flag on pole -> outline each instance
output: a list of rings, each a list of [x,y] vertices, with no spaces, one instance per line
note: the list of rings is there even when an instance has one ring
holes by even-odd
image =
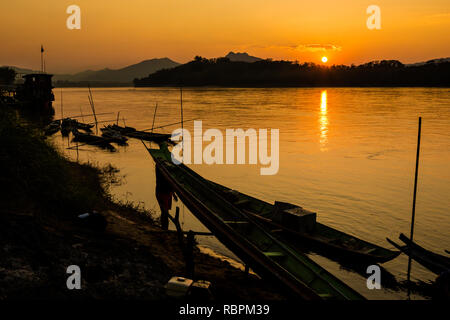
[[[41,70],[42,74],[44,72],[44,68],[43,55],[44,49],[42,43],[41,45]]]

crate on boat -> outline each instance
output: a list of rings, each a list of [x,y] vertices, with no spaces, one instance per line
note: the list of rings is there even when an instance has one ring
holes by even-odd
[[[272,218],[273,221],[281,224],[286,227],[299,232],[311,232],[314,230],[316,222],[316,213],[305,209],[299,206],[294,205],[289,203],[275,201],[274,208],[274,212]]]

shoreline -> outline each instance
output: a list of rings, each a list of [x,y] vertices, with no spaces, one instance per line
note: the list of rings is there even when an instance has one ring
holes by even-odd
[[[60,198],[56,194],[54,199],[43,199],[42,195],[37,196],[23,189],[19,199],[13,186],[5,196],[13,202],[0,210],[0,295],[0,299],[45,299],[111,299],[170,300],[165,294],[164,285],[173,276],[185,276],[185,264],[176,233],[163,231],[150,215],[129,203],[125,204],[114,202],[108,191],[108,185],[118,171],[111,167],[107,170],[73,162],[62,156],[38,134],[36,129],[25,128],[15,120],[2,126],[4,131],[11,125],[12,135],[2,138],[11,140],[6,152],[14,153],[21,146],[16,144],[14,131],[29,143],[42,144],[42,151],[27,144],[22,149],[33,148],[32,155],[38,159],[45,156],[50,165],[57,162],[63,175],[77,179],[67,179],[65,185],[71,192],[86,186],[86,191]],[[245,301],[258,300],[285,300],[284,296],[275,288],[251,273],[247,276],[228,262],[212,256],[194,246],[195,279],[210,280],[216,301],[234,297]],[[107,221],[105,232],[95,232],[76,222],[76,215],[86,212],[84,202],[91,205],[89,212],[98,211]],[[65,284],[69,275],[65,272],[69,265],[79,265],[81,270],[81,290],[68,290]],[[62,181],[55,181],[59,175],[49,175],[44,167],[35,174],[42,178],[52,193],[52,184],[58,185]],[[16,159],[20,163],[29,159]],[[93,199],[84,199],[87,195]],[[29,165],[34,166],[31,159]],[[41,151],[43,155],[35,154]]]
[[[256,85],[252,86],[248,85],[239,86],[233,85],[234,86],[218,85],[183,85],[182,89],[198,89],[196,88],[205,89],[213,88],[228,89],[286,89],[299,88],[297,89],[306,88],[434,88],[439,89],[446,88],[450,88],[450,85],[439,85],[441,86],[433,85],[386,85],[385,86],[379,85],[306,85],[292,85],[288,86],[276,85],[270,86]],[[73,88],[88,88],[88,87],[100,89],[101,88],[132,88],[136,89],[141,88],[175,88],[179,90],[180,86],[175,84],[162,85],[158,85],[136,86],[132,84],[116,85],[110,85],[90,83],[85,85],[78,85],[74,84],[66,86],[61,86],[57,84],[53,84],[55,88],[64,88],[68,89]]]

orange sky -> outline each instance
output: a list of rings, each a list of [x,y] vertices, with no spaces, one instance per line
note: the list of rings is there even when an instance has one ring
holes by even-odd
[[[357,64],[378,59],[397,59],[405,63],[450,56],[450,0],[352,0],[326,0],[314,1],[292,0],[120,0],[28,0],[0,1],[0,39],[2,46],[0,53],[0,65],[12,65],[36,69],[40,67],[39,49],[42,42],[46,51],[46,61],[47,71],[55,73],[80,71],[86,69],[117,68],[155,57],[168,57],[179,62],[188,62],[197,54],[209,58],[222,56],[231,51],[244,51],[256,57],[320,62],[320,58],[325,55],[329,58],[328,64]],[[66,8],[73,3],[81,7],[81,30],[67,30],[66,25]],[[381,30],[368,30],[366,26],[366,8],[374,3],[381,8]],[[330,49],[321,52],[311,48],[310,44],[327,45]]]

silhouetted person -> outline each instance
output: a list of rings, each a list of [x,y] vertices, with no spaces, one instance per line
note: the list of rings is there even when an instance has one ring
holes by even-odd
[[[161,224],[162,229],[167,230],[168,228],[169,220],[168,215],[170,210],[172,206],[172,201],[173,191],[170,185],[162,175],[160,171],[157,166],[155,166],[156,184],[156,197],[160,208],[161,214],[160,218]]]

